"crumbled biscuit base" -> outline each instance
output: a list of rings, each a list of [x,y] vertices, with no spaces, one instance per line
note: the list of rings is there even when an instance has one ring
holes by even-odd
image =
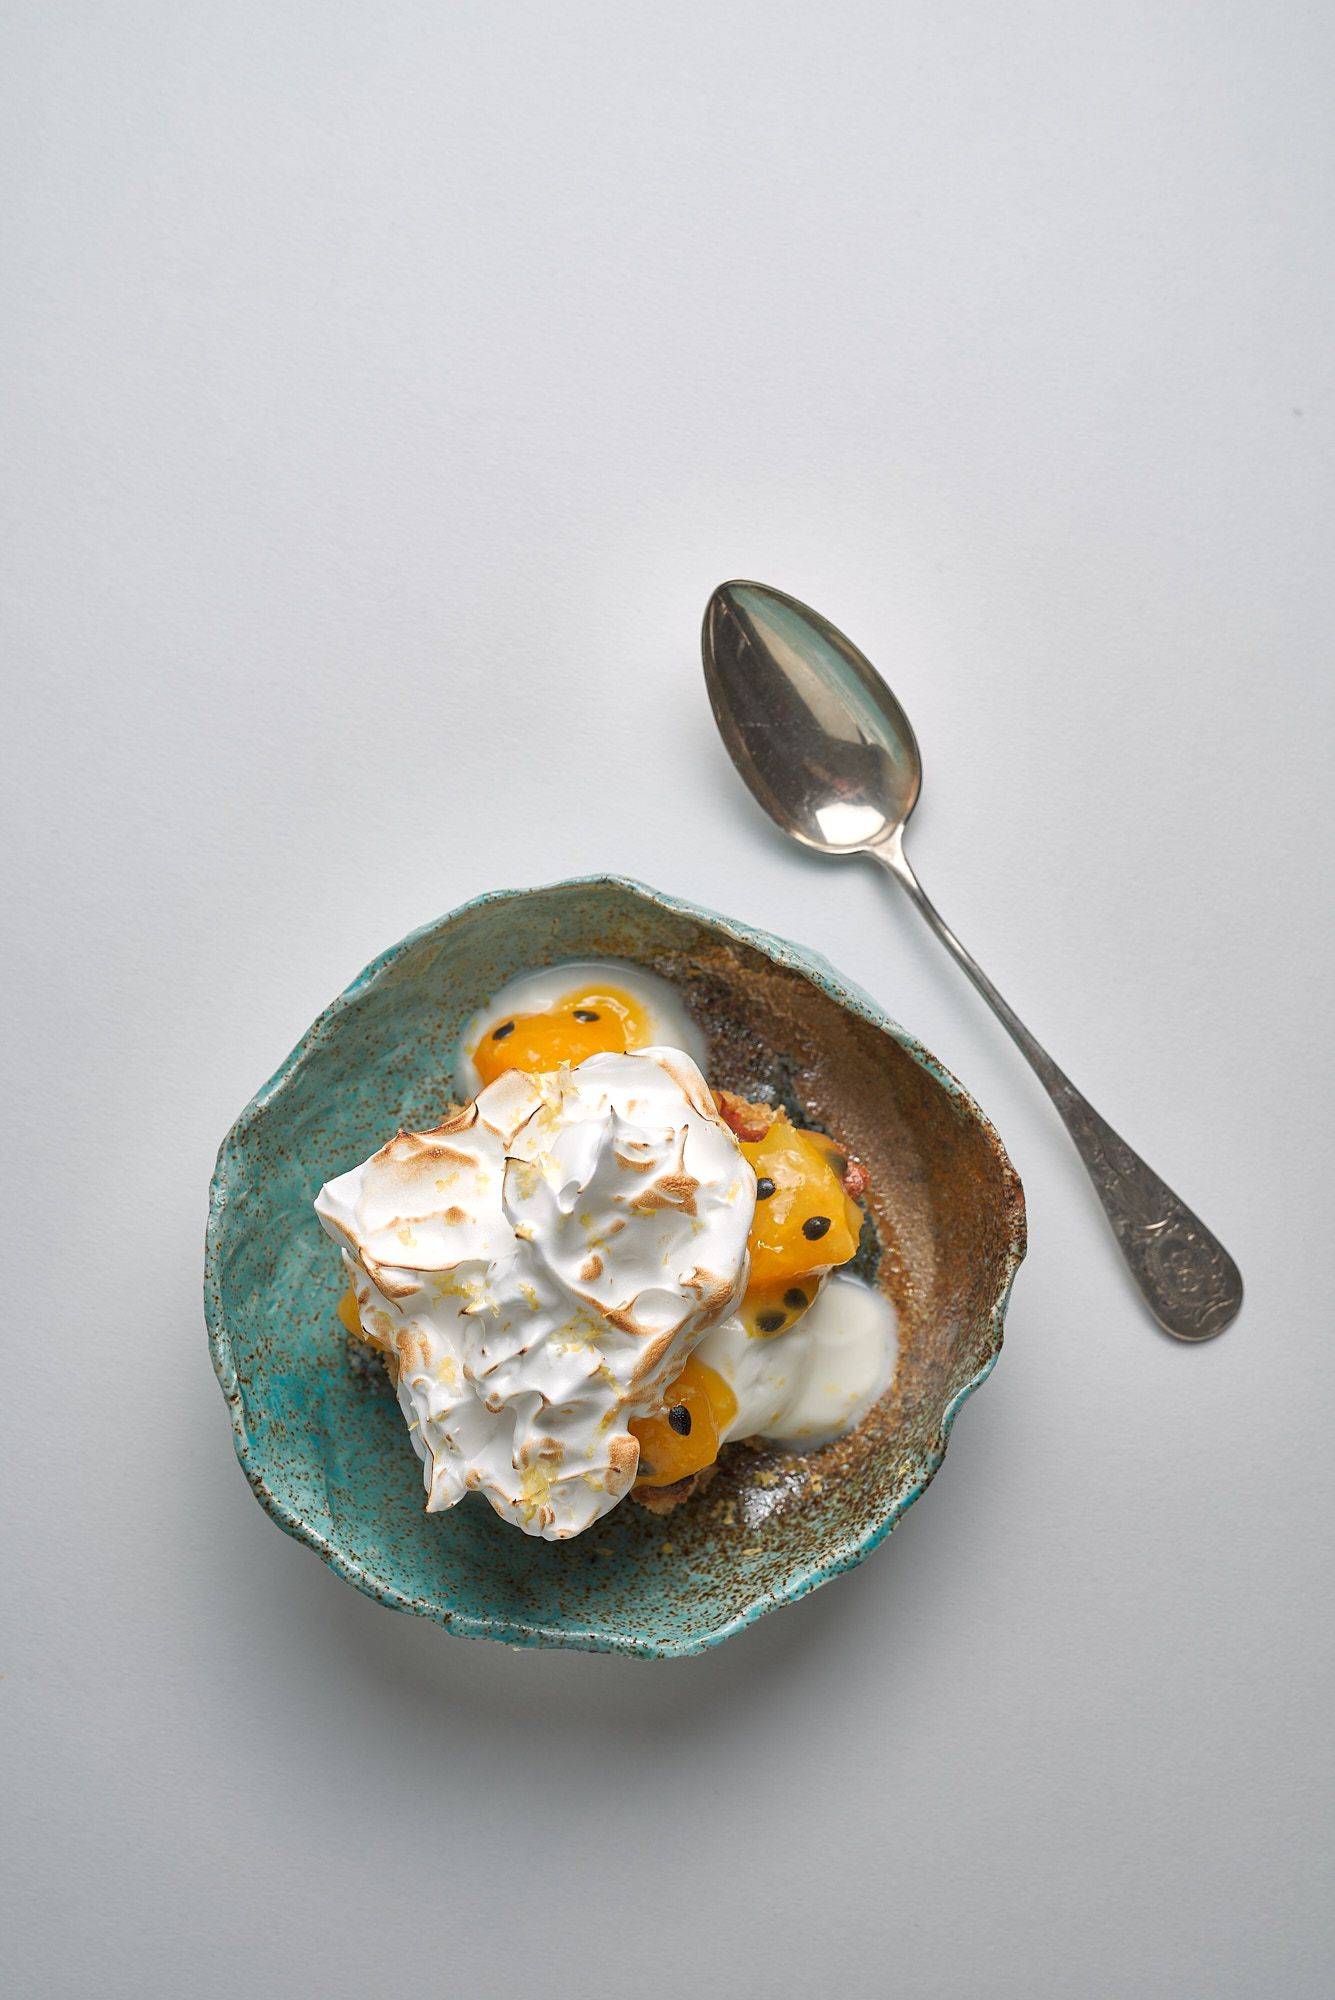
[[[723,1121],[739,1140],[753,1143],[763,1138],[777,1120],[784,1116],[781,1110],[762,1102],[747,1100],[735,1092],[720,1089],[713,1092],[716,1107]]]
[[[711,1481],[719,1469],[719,1460],[715,1461],[697,1472],[666,1486],[632,1486],[630,1498],[648,1511],[659,1516],[666,1515],[691,1498]]]

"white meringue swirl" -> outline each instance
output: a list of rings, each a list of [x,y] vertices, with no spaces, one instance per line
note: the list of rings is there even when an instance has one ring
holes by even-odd
[[[634,1054],[602,1054],[548,1074],[505,1073],[436,1131],[398,1136],[363,1165],[327,1184],[315,1203],[321,1222],[343,1251],[365,1333],[393,1362],[401,1406],[424,1467],[428,1512],[451,1508],[470,1490],[482,1491],[498,1513],[530,1534],[554,1541],[580,1533],[613,1507],[633,1484],[639,1453],[628,1423],[650,1414],[700,1338],[734,1309],[745,1288],[756,1179],[689,1056],[657,1047]]]

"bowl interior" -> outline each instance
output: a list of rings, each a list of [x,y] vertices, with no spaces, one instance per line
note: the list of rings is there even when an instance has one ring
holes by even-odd
[[[229,1134],[220,1155],[210,1227],[207,1294],[216,1365],[232,1406],[239,1453],[262,1501],[277,1518],[369,1594],[471,1634],[662,1655],[697,1650],[858,1560],[935,1472],[955,1408],[996,1358],[1007,1289],[1024,1245],[1020,1187],[995,1134],[963,1091],[869,1002],[812,955],[613,878],[485,897],[388,951],[330,1008]],[[754,1095],[772,1092],[845,1143],[871,1171],[871,1220],[861,1256],[900,1309],[901,1353],[896,1385],[852,1436],[809,1456],[736,1447],[711,1485],[663,1519],[627,1502],[573,1543],[550,1545],[515,1532],[480,1501],[429,1518],[397,1405],[379,1367],[343,1336],[335,1316],[342,1271],[310,1207],[323,1181],[354,1166],[399,1127],[430,1127],[449,1101],[456,1043],[466,1019],[513,974],[567,958],[609,955],[643,962],[676,982],[710,1039],[710,1082]]]

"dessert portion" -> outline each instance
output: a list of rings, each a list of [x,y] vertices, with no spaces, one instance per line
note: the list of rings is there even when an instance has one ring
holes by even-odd
[[[628,1424],[656,1409],[700,1336],[732,1311],[743,1293],[756,1181],[691,1060],[676,1050],[650,1050],[640,1054],[597,1053],[571,1069],[505,1072],[432,1133],[401,1133],[362,1166],[326,1185],[316,1203],[321,1222],[343,1249],[361,1332],[392,1364],[400,1404],[425,1471],[428,1511],[447,1509],[475,1489],[507,1520],[551,1540],[579,1533],[612,1507],[632,1485],[640,1454]]]
[[[782,1110],[719,1090],[714,1097],[756,1176],[757,1201],[749,1236],[750,1276],[741,1305],[701,1339],[658,1416],[632,1425],[642,1449],[633,1496],[657,1513],[681,1504],[714,1470],[723,1445],[748,1438],[813,1449],[854,1427],[891,1383],[896,1355],[896,1317],[890,1302],[873,1285],[836,1273],[859,1249],[866,1176],[826,1135],[796,1127]]]
[[[511,1068],[542,1072],[601,1052],[630,1053],[655,1046],[681,1049],[703,1071],[706,1059],[705,1042],[673,986],[663,977],[623,961],[574,961],[526,974],[509,981],[464,1029],[455,1080],[460,1097],[473,1097],[484,1084]]]
[[[712,1474],[725,1445],[763,1439],[811,1450],[857,1424],[894,1377],[895,1311],[876,1288],[837,1271],[858,1251],[866,1176],[826,1135],[795,1126],[784,1111],[706,1086],[699,1064],[704,1042],[671,985],[640,968],[609,961],[556,967],[508,983],[464,1033],[455,1083],[471,1099],[430,1133],[405,1133],[321,1191],[315,1209],[341,1250],[350,1285],[339,1316],[383,1356],[423,1467],[429,1513],[480,1490],[503,1517],[531,1534],[558,1540],[580,1533],[628,1495],[659,1514],[681,1504]]]
[[[895,1311],[881,1293],[861,1280],[835,1273],[787,1334],[768,1338],[750,1332],[741,1314],[730,1314],[702,1340],[665,1396],[664,1409],[654,1418],[632,1424],[642,1452],[632,1497],[658,1513],[681,1504],[715,1470],[721,1448],[735,1441],[765,1441],[811,1451],[854,1428],[891,1384],[896,1356]]]

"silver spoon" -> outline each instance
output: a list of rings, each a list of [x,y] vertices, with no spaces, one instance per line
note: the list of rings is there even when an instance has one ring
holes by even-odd
[[[828,856],[869,855],[896,877],[1007,1029],[1048,1091],[1081,1156],[1141,1295],[1162,1328],[1182,1340],[1203,1341],[1223,1332],[1240,1311],[1244,1287],[1237,1266],[1212,1233],[1096,1112],[1034,1038],[929,902],[903,851],[904,829],[920,794],[921,760],[913,730],[903,709],[864,655],[825,618],[782,592],[751,582],[732,581],[715,590],[704,617],[704,670],[716,722],[735,765],[759,803],[785,833]]]

